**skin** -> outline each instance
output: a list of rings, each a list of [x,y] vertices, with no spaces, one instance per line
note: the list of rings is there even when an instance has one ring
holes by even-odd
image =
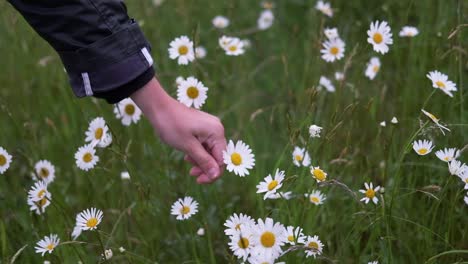
[[[198,184],[208,184],[213,182],[221,176],[224,170],[224,165],[222,151],[226,149],[226,140],[224,134],[224,128],[219,118],[204,112],[185,106],[167,94],[155,77],[151,81],[131,95],[132,100],[136,103],[150,122],[162,141],[171,146],[185,153],[185,160],[193,165],[189,175],[196,176]]]

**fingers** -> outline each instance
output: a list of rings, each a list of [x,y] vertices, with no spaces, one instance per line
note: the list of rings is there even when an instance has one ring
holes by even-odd
[[[205,182],[209,179],[212,181],[219,177],[221,173],[218,163],[206,149],[202,145],[195,137],[189,143],[186,150],[186,154],[190,157],[186,160],[191,159],[196,165],[203,173],[203,174],[198,177],[201,179],[197,179],[197,181]],[[203,178],[200,177],[204,174]]]

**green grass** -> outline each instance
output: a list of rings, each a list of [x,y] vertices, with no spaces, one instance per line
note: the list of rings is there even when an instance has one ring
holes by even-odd
[[[460,27],[455,37],[447,38],[459,24],[467,24],[468,4],[462,0],[432,1],[333,1],[335,16],[328,19],[314,9],[315,1],[301,0],[276,1],[274,26],[266,31],[244,34],[254,27],[261,8],[257,1],[208,1],[170,0],[157,9],[148,1],[127,1],[130,15],[144,22],[143,30],[152,44],[157,76],[170,95],[176,95],[174,81],[177,76],[196,76],[210,89],[204,110],[220,117],[225,125],[227,138],[242,139],[251,146],[256,156],[256,166],[248,177],[243,178],[227,173],[212,186],[198,186],[190,175],[182,154],[162,144],[146,120],[126,128],[114,117],[111,106],[102,101],[74,98],[58,56],[25,22],[23,18],[6,2],[0,2],[0,53],[3,67],[0,73],[0,144],[14,156],[12,166],[0,179],[0,263],[8,263],[21,248],[15,263],[39,263],[42,258],[33,252],[35,243],[45,235],[57,232],[63,241],[68,241],[76,213],[91,206],[104,210],[104,219],[99,228],[103,243],[114,250],[114,263],[237,263],[228,248],[222,224],[233,213],[246,213],[255,218],[271,217],[285,225],[301,225],[309,235],[318,234],[325,245],[323,255],[328,259],[306,260],[303,253],[289,253],[283,260],[289,263],[365,263],[377,259],[382,263],[466,263],[468,256],[467,206],[463,203],[463,186],[434,155],[417,156],[408,145],[413,137],[432,139],[438,147],[462,147],[468,143],[468,101],[465,90],[468,77],[467,51],[468,36],[466,27]],[[329,178],[344,183],[361,198],[358,192],[368,180],[386,188],[377,206],[360,203],[346,190],[334,184],[319,187],[327,196],[326,202],[317,208],[303,198],[303,193],[318,187],[306,168],[297,168],[290,162],[293,145],[307,146],[313,165],[323,167],[329,174]],[[86,173],[76,168],[73,154],[84,142],[84,133],[91,119],[103,115],[115,135],[114,145],[99,152],[101,160],[98,168]],[[30,176],[34,163],[40,159],[50,160],[56,167],[56,181],[48,187],[52,194],[52,203],[41,217],[31,213],[26,203],[27,192],[33,182]],[[79,239],[82,243],[63,245],[45,257],[55,263],[97,263],[102,250],[95,232],[85,232]],[[209,50],[207,58],[187,66],[179,66],[168,57],[167,49],[171,40],[180,35],[188,35]],[[221,33],[212,28],[210,19],[219,14],[228,16],[232,23],[224,33],[251,39],[253,47],[240,57],[226,57],[216,43]],[[299,197],[291,200],[263,200],[254,186],[278,167],[286,171],[287,181],[281,189],[293,191]],[[323,62],[319,53],[324,26],[337,27],[346,45],[345,59],[332,63]],[[394,43],[386,55],[377,55],[366,41],[369,24],[375,20],[387,20],[392,28]],[[170,207],[176,199],[187,195],[194,197],[200,204],[200,212],[188,221],[176,221],[170,214]],[[425,74],[436,69],[446,73],[459,89],[453,99],[433,89]],[[321,74],[332,79],[334,71],[342,71],[349,62],[344,83],[335,82],[337,93],[315,92]],[[452,130],[444,137],[420,112],[426,101],[425,109],[437,115]],[[372,82],[363,75],[369,57],[376,55],[382,60],[382,70]],[[407,24],[419,27],[420,35],[412,39],[398,38],[398,29]],[[312,123],[325,127],[321,139],[308,140],[307,128]],[[46,67],[38,66],[37,62],[46,55],[53,58]],[[130,171],[132,181],[121,181],[120,171]],[[202,238],[195,234],[203,226],[207,233]],[[127,249],[125,256],[117,252],[120,245]],[[389,122],[394,115],[400,123],[392,126]],[[387,121],[386,129],[377,125],[382,119]],[[463,153],[460,160],[468,163],[467,154]]]

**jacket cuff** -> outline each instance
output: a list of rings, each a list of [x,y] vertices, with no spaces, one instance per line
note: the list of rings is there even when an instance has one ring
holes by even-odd
[[[128,97],[131,93],[144,86],[146,80],[149,81],[154,75],[154,71],[152,67],[153,60],[150,54],[150,45],[146,40],[137,23],[131,20],[128,26],[119,31],[84,48],[71,52],[58,52],[61,58],[69,77],[69,80],[74,92],[77,97],[94,96],[104,98],[110,102],[114,102],[123,96]],[[139,87],[135,84],[144,84]]]

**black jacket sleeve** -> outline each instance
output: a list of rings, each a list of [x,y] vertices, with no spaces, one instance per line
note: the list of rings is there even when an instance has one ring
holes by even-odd
[[[120,0],[8,0],[22,14],[27,21],[58,53],[64,65],[69,77],[70,83],[76,96],[80,97],[89,96],[104,98],[110,103],[115,103],[127,97],[150,81],[154,75],[153,62],[150,52],[150,46],[136,22],[128,17],[125,4]]]

